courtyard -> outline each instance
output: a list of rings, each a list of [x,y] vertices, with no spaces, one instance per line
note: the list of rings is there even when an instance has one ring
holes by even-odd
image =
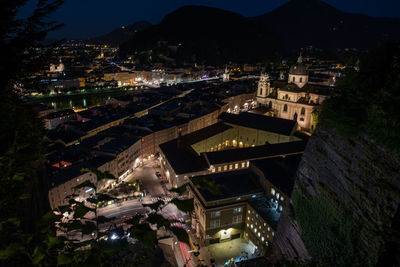
[[[224,266],[224,264],[228,262],[233,258],[234,262],[238,262],[246,259],[250,259],[256,257],[254,253],[256,247],[251,241],[247,242],[240,238],[228,241],[214,244],[208,246],[208,251],[211,258],[215,259],[216,266]]]

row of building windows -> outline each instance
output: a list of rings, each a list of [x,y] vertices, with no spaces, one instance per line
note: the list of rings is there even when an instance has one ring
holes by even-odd
[[[266,241],[265,240],[270,238],[269,232],[271,235],[271,237],[274,237],[274,231],[270,231],[273,230],[260,218],[259,217],[257,213],[253,210],[252,211],[248,210],[248,214],[251,215],[249,214],[255,215],[256,219],[254,219],[254,217],[247,216],[247,221],[246,225],[249,229],[253,231],[254,233],[262,242],[266,242],[266,246],[268,246],[268,241]]]
[[[304,116],[306,111],[304,107],[301,109],[300,115],[303,116]],[[287,112],[288,110],[288,106],[286,103],[283,108],[283,112]]]
[[[218,168],[212,168],[212,170],[211,170],[213,173],[216,172],[226,171],[236,169],[249,167],[249,161],[245,162],[244,162],[232,164],[221,166],[216,167]]]
[[[210,221],[210,228],[216,228],[221,226],[220,221],[220,219],[215,219]],[[232,224],[234,224],[241,223],[242,221],[242,215],[234,215],[232,218]]]
[[[221,211],[212,211],[211,213],[211,217],[219,217],[221,215]],[[233,209],[233,213],[238,213],[242,212],[243,208],[241,207],[237,207]]]
[[[270,190],[272,196],[274,196],[277,200],[281,199],[279,200],[284,201],[284,197],[282,195],[281,196],[279,192],[275,192],[277,191],[273,188],[271,188],[271,192]]]

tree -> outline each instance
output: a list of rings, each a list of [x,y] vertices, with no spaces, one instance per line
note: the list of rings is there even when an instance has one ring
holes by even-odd
[[[0,261],[2,266],[15,266],[36,265],[48,257],[50,264],[50,259],[61,243],[52,233],[53,229],[50,221],[54,220],[53,215],[47,214],[41,219],[48,209],[47,190],[47,184],[43,174],[42,138],[44,134],[44,129],[42,123],[36,116],[29,107],[23,105],[14,91],[14,85],[20,82],[22,78],[35,72],[44,61],[45,55],[39,56],[30,53],[32,47],[44,38],[47,32],[57,28],[61,25],[47,20],[48,15],[56,9],[62,2],[61,0],[48,1],[44,0],[39,1],[32,15],[27,18],[17,18],[17,11],[26,4],[27,0],[16,0],[14,1],[2,1],[0,8],[0,72],[0,97],[2,101],[0,108],[0,125],[2,132],[0,136],[2,145],[0,149],[0,206],[1,210],[0,217]]]
[[[334,96],[323,103],[319,117],[320,122],[330,127],[336,128],[342,136],[349,137],[356,136],[360,134],[367,135],[379,143],[387,147],[400,151],[400,138],[398,133],[400,130],[400,115],[398,111],[398,104],[400,101],[400,49],[398,44],[387,43],[370,52],[360,60],[359,71],[352,69],[348,70],[337,88],[338,93]]]

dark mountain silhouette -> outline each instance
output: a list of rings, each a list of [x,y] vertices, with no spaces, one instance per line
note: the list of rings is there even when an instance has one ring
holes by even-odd
[[[137,34],[133,38],[121,45],[119,53],[122,57],[144,51],[152,51],[147,55],[153,59],[161,55],[172,57],[185,62],[189,61],[215,63],[224,63],[228,61],[243,62],[258,62],[272,58],[280,53],[286,53],[290,50],[302,48],[310,45],[327,50],[334,50],[338,48],[358,48],[365,49],[376,47],[381,41],[400,41],[400,19],[390,18],[375,18],[358,14],[345,13],[319,0],[292,0],[276,9],[263,15],[251,18],[247,18],[239,14],[219,9],[201,6],[187,6],[180,8],[166,16],[159,25],[155,25]],[[161,44],[174,45],[181,44],[175,55]]]
[[[253,22],[239,14],[214,8],[199,6],[185,6],[167,15],[159,24],[139,33],[120,47],[120,54],[124,56],[140,51],[152,49],[153,56],[157,56],[157,51],[162,51],[164,55],[175,57],[178,61],[204,62],[215,64],[224,64],[229,60],[243,62],[255,60],[272,54],[277,51],[280,45],[277,41],[279,39],[273,36],[266,26],[262,24]],[[175,52],[163,49],[163,43],[167,46],[176,46],[179,48]]]
[[[333,7],[322,1],[316,0],[293,0],[270,12],[250,20],[267,25],[283,40],[288,47],[293,48],[298,48],[310,45],[322,48],[371,48],[376,46],[381,42],[389,40],[394,41],[400,40],[400,19],[382,18],[375,18],[364,15],[347,13],[341,11]]]
[[[144,30],[150,27],[152,24],[148,22],[144,21],[140,21],[133,24],[116,29],[111,32],[104,35],[88,39],[88,43],[99,44],[105,44],[109,45],[118,46],[132,38],[137,32]]]

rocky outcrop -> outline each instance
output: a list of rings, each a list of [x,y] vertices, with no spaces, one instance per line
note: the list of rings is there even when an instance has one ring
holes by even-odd
[[[279,220],[278,226],[276,232],[275,238],[272,245],[271,261],[275,263],[285,261],[294,262],[292,261],[301,262],[306,262],[311,259],[311,258],[301,238],[301,234],[300,229],[297,222],[285,211],[283,211]]]
[[[292,196],[294,208],[294,215],[299,224],[301,231],[301,237],[308,251],[316,262],[324,263],[324,266],[372,266],[377,263],[380,255],[384,253],[385,243],[399,237],[393,235],[392,223],[400,202],[400,160],[397,154],[383,148],[367,137],[361,137],[346,139],[340,136],[333,130],[319,127],[310,139],[298,169],[295,189]]]

